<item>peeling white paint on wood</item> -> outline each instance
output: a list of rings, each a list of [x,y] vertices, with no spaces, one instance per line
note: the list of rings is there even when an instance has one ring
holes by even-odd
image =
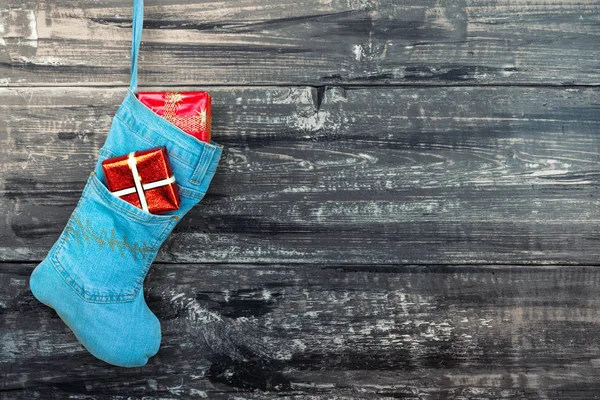
[[[0,294],[4,318],[2,327],[10,327],[14,334],[4,335],[0,347],[0,366],[12,365],[3,375],[3,388],[27,397],[43,397],[70,392],[89,397],[101,392],[114,398],[127,382],[129,396],[175,397],[188,398],[193,393],[210,398],[226,398],[233,392],[243,397],[267,399],[291,396],[363,398],[386,398],[399,393],[408,398],[434,399],[450,393],[457,398],[495,399],[500,398],[556,398],[572,392],[584,398],[593,397],[599,387],[595,367],[600,356],[594,328],[598,322],[596,293],[600,280],[594,267],[453,266],[398,266],[385,268],[381,266],[255,265],[201,264],[191,265],[154,264],[146,283],[146,296],[151,308],[163,322],[163,344],[159,353],[144,370],[144,378],[136,382],[138,371],[117,369],[92,359],[58,318],[52,318],[52,310],[32,301],[23,277],[34,265],[0,263],[0,280],[11,283]],[[65,366],[56,366],[51,374],[39,375],[38,364],[54,360],[59,354]],[[191,303],[222,317],[205,321],[196,319],[197,310]],[[74,386],[70,383],[76,375],[85,384]],[[404,302],[407,313],[397,313]],[[270,297],[264,298],[264,288],[269,288]],[[172,299],[182,292],[185,298]]]
[[[194,2],[184,0],[175,2],[147,2],[140,65],[141,85],[269,84],[406,84],[410,85],[487,84],[598,84],[596,37],[600,34],[596,18],[600,11],[598,1],[572,2],[555,0],[536,3],[526,0],[500,3],[475,1],[399,3],[394,1],[334,1],[308,0],[303,2],[266,0],[229,2]],[[131,4],[115,1],[87,3],[27,1],[18,8],[0,4],[0,23],[6,27],[0,36],[9,57],[5,79],[10,86],[59,85],[111,86],[128,84]],[[48,56],[57,58],[54,64],[47,64]]]
[[[596,237],[598,220],[594,169],[600,162],[594,147],[599,145],[598,93],[595,89],[529,88],[355,88],[344,91],[329,87],[320,96],[314,88],[214,87],[214,138],[227,149],[206,198],[177,229],[159,255],[159,261],[277,262],[426,263],[508,263],[594,263],[600,255],[600,249],[587,239]],[[124,89],[24,88],[0,90],[0,116],[6,123],[0,130],[0,152],[7,174],[0,177],[0,193],[6,200],[0,206],[5,215],[1,256],[5,260],[41,259],[61,230],[76,201],[110,125],[111,117],[124,95]],[[316,124],[311,122],[315,115],[328,116]]]

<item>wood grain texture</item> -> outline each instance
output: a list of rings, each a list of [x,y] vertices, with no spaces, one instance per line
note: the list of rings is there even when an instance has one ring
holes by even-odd
[[[440,1],[352,0],[247,0],[234,1],[147,0],[140,65],[140,83],[154,86],[223,84],[230,85],[261,84],[298,85],[365,84],[373,85],[404,84],[550,84],[554,85],[599,84],[600,4],[594,0],[503,1],[481,0]],[[90,86],[123,85],[129,81],[131,2],[120,0],[77,1],[3,0],[0,4],[0,86],[38,86],[77,85]]]
[[[198,398],[219,399],[440,399],[593,399],[600,390],[597,374],[600,357],[600,269],[589,267],[455,267],[433,266],[425,267],[282,265],[154,265],[146,282],[146,296],[150,306],[162,322],[163,340],[161,349],[145,368],[125,369],[108,366],[89,355],[53,311],[34,300],[26,284],[33,265],[0,263],[0,281],[5,283],[0,295],[0,398],[87,399],[194,399]]]
[[[311,87],[281,88],[214,88],[214,139],[226,146],[224,156],[207,196],[178,226],[158,256],[161,262],[286,262],[412,264],[596,264],[599,256],[598,194],[600,159],[600,93],[594,89],[532,88],[331,88],[321,92]],[[124,89],[0,89],[0,119],[7,122],[0,130],[0,155],[5,173],[0,178],[0,211],[7,217],[0,221],[0,258],[5,261],[41,261],[61,231],[77,201],[117,107],[124,95]]]
[[[210,90],[214,100],[214,139],[226,147],[219,168],[205,199],[182,220],[164,245],[145,283],[145,297],[162,324],[163,340],[160,351],[145,368],[125,369],[108,365],[88,354],[54,312],[35,300],[28,287],[29,276],[61,232],[80,195],[130,78],[131,0],[0,0],[0,241],[0,400],[40,399],[131,400],[168,399],[412,400],[593,399],[600,393],[600,218],[598,213],[600,176],[600,2],[593,0],[421,0],[147,0],[140,58],[140,83],[146,90]]]

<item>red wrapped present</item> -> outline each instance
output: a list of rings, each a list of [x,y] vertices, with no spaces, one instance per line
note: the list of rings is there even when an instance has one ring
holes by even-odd
[[[162,146],[155,148],[131,153],[103,161],[102,165],[108,189],[116,196],[152,214],[159,214],[178,209],[180,204],[179,195],[170,163],[166,147]]]
[[[156,113],[174,124],[187,133],[205,142],[211,142],[211,96],[205,92],[138,92],[137,96],[140,101]]]

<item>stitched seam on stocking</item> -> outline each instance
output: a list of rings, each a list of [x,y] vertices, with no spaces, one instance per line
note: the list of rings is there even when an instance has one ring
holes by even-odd
[[[215,152],[220,148],[221,149],[225,146],[215,143],[205,142],[195,138],[196,141],[204,148],[212,148]],[[187,135],[185,131],[178,126],[172,122],[159,116],[162,123],[179,132],[182,134]],[[139,100],[134,92],[129,89],[128,90],[133,97],[133,101],[140,103],[141,106],[150,111],[150,108]],[[123,120],[123,119],[118,111],[115,116],[124,123],[128,125],[131,129],[135,131],[127,121]],[[161,129],[155,132],[164,139],[169,140],[169,138],[162,134]],[[153,115],[158,115],[156,114],[152,111]],[[149,128],[147,125],[144,127]]]
[[[206,173],[207,166],[212,162],[215,151],[211,151],[207,147],[202,153],[200,159],[195,167],[191,179],[190,177],[190,182],[194,184],[200,184],[202,179]]]
[[[166,238],[166,233],[167,229],[176,223],[179,219],[174,219],[166,224],[160,233],[150,247],[157,253],[162,244]],[[134,295],[137,296],[147,273],[156,258],[156,254],[155,257],[149,258],[144,267],[141,275],[137,277],[135,286],[134,287]]]
[[[53,266],[61,277],[77,294],[81,298],[87,302],[101,303],[114,302],[128,302],[134,300],[138,293],[143,282],[143,278],[149,269],[155,258],[149,259],[144,267],[144,273],[141,278],[136,279],[135,284],[129,292],[119,294],[107,295],[100,294],[85,290],[67,269],[59,259],[60,254],[64,251],[64,246],[66,242],[66,238],[67,232],[62,233],[57,247],[52,255]],[[161,232],[150,247],[157,251],[157,245],[159,245],[164,241],[165,232],[167,228],[177,222],[175,218],[164,221],[160,221],[164,226]],[[76,214],[84,200],[93,201],[88,197],[88,193],[84,190],[82,193],[81,198],[73,212],[72,215]],[[90,183],[95,185],[98,183],[91,179]],[[155,225],[160,222],[154,222]]]
[[[115,119],[116,118],[120,121],[134,134],[149,145],[152,146],[157,146],[157,144],[155,143],[150,142],[147,138],[140,134],[127,122],[117,115],[115,115]],[[174,158],[176,159],[187,166],[193,168],[194,166],[188,162],[182,159],[176,155],[169,152],[169,156]]]
[[[183,186],[179,183],[177,183],[178,187],[181,189],[179,193],[193,200],[199,200],[203,198],[206,192],[201,191],[193,189]],[[117,115],[114,116],[125,125],[131,132],[142,140],[150,146],[156,146],[156,143],[152,143],[143,136],[138,133],[125,121]],[[183,160],[173,153],[169,153],[169,157],[172,157],[195,171],[195,166],[186,161]],[[114,155],[116,154],[108,148],[103,147],[104,151],[110,152]],[[204,150],[207,147],[203,147]],[[205,152],[203,149],[203,155]]]
[[[158,251],[160,247],[164,242],[168,236],[170,232],[178,222],[178,220],[173,220],[173,222],[165,226],[158,237],[155,242],[151,247],[154,248],[157,246],[156,251]],[[136,297],[138,293],[149,270],[156,258],[156,256],[150,260],[144,268],[142,273],[136,281],[135,292]]]
[[[125,200],[119,198],[109,193],[104,192],[98,185],[102,183],[93,179],[92,178],[92,183],[95,187],[98,194],[106,203],[105,204],[108,208],[112,208],[113,206],[117,208],[128,216],[130,216],[138,222],[146,224],[151,224],[155,225],[168,224],[173,217],[171,216],[165,216],[163,220],[163,218],[158,218],[150,213],[148,219],[138,215],[130,210],[123,206],[120,202],[125,202]],[[112,200],[119,199],[119,202],[114,201]],[[115,197],[113,198],[109,197],[107,196]]]

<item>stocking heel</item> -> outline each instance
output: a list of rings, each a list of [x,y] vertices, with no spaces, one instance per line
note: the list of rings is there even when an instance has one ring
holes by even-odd
[[[56,276],[56,274],[46,260],[45,260],[35,268],[30,278],[30,282],[29,283],[32,293],[37,300],[49,307],[55,308],[52,303],[52,293],[55,289],[52,287],[51,280],[48,276],[49,273]]]

